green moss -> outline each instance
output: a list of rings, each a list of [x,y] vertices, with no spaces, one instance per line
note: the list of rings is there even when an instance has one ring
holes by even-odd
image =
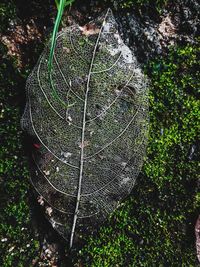
[[[163,9],[165,7],[166,7],[169,1],[170,0],[121,0],[117,1],[118,6],[122,8],[123,9],[128,9],[134,7],[138,8],[139,9],[146,7],[146,8],[150,8],[150,7],[156,10],[160,13]],[[117,2],[113,0],[112,0],[112,2]]]
[[[10,21],[16,18],[16,10],[15,6],[12,1],[6,1],[2,0],[0,4],[0,29],[2,32],[6,31],[9,26]]]
[[[200,101],[198,95],[199,71],[199,46],[189,46],[183,47],[173,47],[167,58],[159,58],[149,63],[146,69],[152,81],[152,85],[150,89],[150,125],[149,142],[146,162],[143,167],[143,172],[139,179],[131,197],[129,197],[115,213],[107,224],[103,226],[95,237],[88,238],[87,244],[79,253],[85,266],[99,267],[110,266],[196,266],[196,259],[194,241],[194,226],[199,206],[199,195],[196,191],[198,170],[196,149],[191,155],[191,146],[197,146],[198,129],[200,114]]]
[[[0,207],[1,211],[0,216],[0,249],[1,253],[0,262],[0,266],[6,267],[11,266],[30,266],[30,263],[37,253],[39,244],[38,241],[33,238],[33,234],[31,231],[30,208],[28,204],[27,191],[29,187],[28,176],[27,163],[22,146],[22,133],[19,122],[20,118],[19,101],[21,96],[18,88],[24,88],[24,79],[21,73],[18,72],[14,61],[10,59],[6,56],[6,51],[5,47],[1,46],[0,51],[3,55],[0,66],[0,78],[1,82],[0,87],[0,102],[2,106],[0,117],[1,125],[0,129],[1,139],[0,162]]]

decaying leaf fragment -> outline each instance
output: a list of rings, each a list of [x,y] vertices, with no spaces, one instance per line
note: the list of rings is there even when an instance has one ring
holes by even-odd
[[[95,34],[99,34],[100,30],[98,27],[97,28],[95,24],[93,24],[90,23],[83,26],[84,27],[79,27],[82,32],[82,34],[87,35],[85,36],[89,36]]]
[[[89,25],[81,28],[77,24],[67,28],[58,33],[55,47],[51,77],[48,72],[48,60],[50,43],[45,49],[27,81],[27,104],[21,122],[24,129],[31,135],[38,139],[38,145],[33,154],[34,168],[31,180],[36,190],[46,204],[46,214],[56,230],[65,238],[69,240],[70,246],[87,230],[94,229],[118,206],[120,200],[129,194],[142,165],[147,140],[148,116],[147,82],[137,63],[136,59],[130,50],[123,42],[118,32],[116,22],[110,9],[105,14]],[[52,82],[62,103],[55,97],[51,87]],[[66,105],[62,105],[63,101]]]

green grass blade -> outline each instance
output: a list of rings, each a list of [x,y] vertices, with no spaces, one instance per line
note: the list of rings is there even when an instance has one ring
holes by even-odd
[[[72,4],[75,0],[68,0],[67,2],[66,0],[65,7],[69,5],[71,6]]]
[[[55,0],[56,6],[58,10],[59,8],[59,0]]]
[[[58,30],[62,17],[64,11],[65,5],[66,0],[60,0],[60,3],[58,7],[58,11],[54,27],[52,36],[52,40],[51,45],[49,58],[48,67],[49,72],[51,71],[52,67],[53,56],[55,48],[56,42],[56,37]],[[57,3],[59,2],[57,1],[56,1]]]
[[[67,106],[65,102],[60,98],[55,87],[54,86],[52,78],[52,67],[54,52],[56,44],[56,38],[57,34],[64,10],[67,5],[71,5],[74,0],[70,0],[68,1],[64,0],[60,0],[60,2],[57,0],[55,0],[58,11],[54,27],[53,31],[51,44],[49,57],[48,64],[48,68],[50,84],[52,91],[52,93],[53,97],[60,101],[62,105]]]

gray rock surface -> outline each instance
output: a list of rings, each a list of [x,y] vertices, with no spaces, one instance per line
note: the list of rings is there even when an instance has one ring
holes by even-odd
[[[119,30],[125,42],[135,53],[138,59],[142,63],[144,63],[158,55],[167,53],[170,45],[193,43],[195,42],[195,38],[199,35],[200,29],[200,17],[199,13],[200,7],[200,2],[196,0],[180,0],[182,1],[171,2],[169,1],[165,8],[161,11],[161,15],[154,6],[144,6],[140,11],[135,6],[128,9],[121,9],[115,0],[112,6],[110,4],[103,4],[98,1],[90,1],[89,6],[81,4],[77,0],[73,15],[74,19],[80,23],[84,23],[92,19],[109,6],[113,10],[119,26]]]

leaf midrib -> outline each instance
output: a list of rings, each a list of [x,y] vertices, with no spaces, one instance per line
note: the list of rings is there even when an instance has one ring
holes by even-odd
[[[107,17],[109,12],[109,9],[108,9],[105,16],[97,38],[95,46],[93,52],[93,54],[88,75],[86,90],[85,97],[84,106],[83,119],[82,128],[82,132],[81,143],[84,144],[85,138],[85,133],[86,119],[86,115],[88,96],[90,80],[92,72],[93,65],[96,53],[97,48],[102,31]],[[81,196],[82,176],[83,171],[84,159],[84,147],[82,144],[81,148],[80,163],[80,169],[78,185],[77,198],[75,211],[74,215],[72,228],[70,240],[70,249],[72,248],[74,236],[75,229],[76,225],[77,217],[79,209],[79,205]]]

